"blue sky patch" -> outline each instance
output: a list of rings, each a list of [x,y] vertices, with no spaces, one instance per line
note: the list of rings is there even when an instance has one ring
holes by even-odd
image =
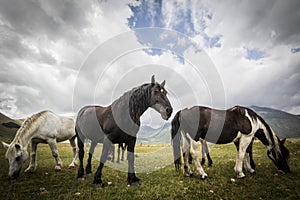
[[[143,1],[138,5],[128,5],[131,10],[133,14],[128,20],[128,25],[130,29],[145,28],[147,27],[166,28],[170,30],[174,30],[187,36],[192,37],[196,35],[201,35],[203,39],[206,48],[220,48],[221,46],[220,40],[222,35],[213,36],[211,37],[204,32],[207,27],[206,20],[211,20],[214,16],[205,9],[196,21],[193,20],[192,11],[190,8],[192,6],[187,6],[188,9],[178,9],[175,13],[170,24],[166,24],[162,10],[163,4],[162,0],[156,0],[154,1]],[[190,46],[178,45],[178,38],[175,38],[169,35],[169,36],[163,38],[159,38],[159,35],[153,35],[136,33],[139,42],[144,45],[152,47],[157,49],[149,50],[149,48],[146,52],[151,55],[161,55],[162,51],[157,48],[157,43],[163,43],[174,44],[168,49],[182,55],[186,48]],[[176,8],[181,7],[175,2],[173,2]],[[190,4],[190,0],[185,3]],[[195,27],[197,25],[198,29],[197,31]]]
[[[263,58],[268,56],[268,54],[264,51],[257,49],[252,49],[246,48],[246,52],[247,52],[246,58],[249,60],[256,60],[256,61]]]
[[[295,47],[297,48],[292,48],[291,51],[291,53],[296,53],[300,52],[300,47]]]

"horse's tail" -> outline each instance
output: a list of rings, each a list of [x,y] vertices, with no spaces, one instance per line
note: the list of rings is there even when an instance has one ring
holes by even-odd
[[[181,135],[182,134],[178,133],[180,125],[179,116],[180,118],[180,112],[182,111],[178,111],[172,121],[172,126],[171,130],[172,142],[173,150],[174,162],[176,171],[180,171],[181,165],[181,154],[180,145]]]

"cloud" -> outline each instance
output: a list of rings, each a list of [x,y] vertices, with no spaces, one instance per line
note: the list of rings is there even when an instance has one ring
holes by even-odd
[[[13,101],[4,101],[2,108],[7,104],[6,109],[0,110],[12,117],[24,117],[44,109],[50,109],[60,113],[73,113],[72,106],[73,89],[79,68],[89,54],[95,47],[111,37],[123,31],[128,30],[127,23],[127,19],[131,13],[127,2],[121,2],[110,4],[107,2],[83,1],[49,1],[45,0],[33,1],[5,1],[0,2],[0,42],[1,46],[0,51],[0,61],[1,67],[0,80],[0,87],[3,92],[4,97],[8,96],[13,98]]]
[[[230,4],[221,3],[217,1],[128,1],[51,1],[47,0],[29,1],[3,0],[0,4],[0,63],[1,67],[0,78],[0,110],[13,117],[24,117],[43,109],[51,109],[58,113],[76,113],[81,106],[92,104],[108,105],[116,98],[133,87],[149,81],[152,74],[156,74],[158,82],[166,79],[170,98],[175,107],[174,111],[197,104],[212,105],[214,101],[210,81],[217,77],[221,79],[226,97],[226,108],[236,104],[249,105],[263,105],[296,113],[300,113],[299,84],[299,55],[298,50],[300,39],[298,1],[287,0],[287,2],[262,0],[258,2],[236,1]],[[162,123],[154,111],[147,115],[152,124]],[[134,28],[149,27],[167,28],[142,33],[141,29]],[[213,77],[206,71],[212,67],[217,71],[219,76]],[[74,95],[74,89],[79,82],[81,88]],[[188,58],[196,58],[195,64]],[[101,47],[106,47],[99,52],[97,50]],[[206,53],[208,58],[202,57]],[[200,63],[197,57],[202,58]]]

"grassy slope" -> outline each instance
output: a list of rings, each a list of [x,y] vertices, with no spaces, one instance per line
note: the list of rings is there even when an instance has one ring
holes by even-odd
[[[78,181],[76,178],[77,169],[67,169],[67,166],[71,160],[71,149],[68,144],[59,144],[59,150],[64,164],[62,172],[54,172],[53,168],[55,163],[52,157],[48,146],[42,144],[38,148],[38,170],[33,174],[24,174],[23,172],[18,180],[8,180],[7,176],[8,166],[7,162],[4,158],[4,149],[0,147],[0,165],[1,169],[0,178],[1,185],[0,190],[0,199],[247,199],[299,199],[300,195],[300,168],[299,164],[300,154],[300,142],[287,142],[287,146],[291,152],[290,165],[292,173],[284,175],[279,174],[271,161],[267,158],[265,147],[259,143],[254,143],[254,156],[257,166],[257,174],[254,176],[247,175],[245,179],[237,180],[233,171],[235,155],[235,149],[233,144],[219,146],[215,145],[212,152],[212,157],[215,165],[210,169],[204,167],[210,178],[208,180],[202,181],[195,177],[187,178],[180,174],[175,172],[174,167],[169,161],[170,157],[170,146],[137,146],[138,157],[136,159],[136,165],[138,170],[150,166],[148,172],[144,173],[139,173],[138,176],[141,180],[142,185],[138,187],[130,186],[129,188],[126,183],[127,173],[112,168],[113,165],[120,165],[122,169],[126,169],[127,165],[126,162],[119,164],[110,164],[111,167],[105,167],[103,173],[103,181],[107,182],[111,180],[112,184],[103,188],[94,189],[91,184],[93,177],[88,177],[83,181]],[[150,169],[154,160],[160,160],[160,164],[154,164],[159,170]],[[40,194],[40,187],[46,188],[48,194]],[[93,164],[94,170],[97,166],[98,162],[95,158]],[[144,157],[148,158],[148,163],[145,163]],[[235,178],[235,182],[231,182],[231,178]],[[24,165],[27,166],[28,162]]]

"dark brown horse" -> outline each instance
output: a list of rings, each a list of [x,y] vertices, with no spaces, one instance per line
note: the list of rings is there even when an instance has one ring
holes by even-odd
[[[252,142],[254,137],[258,138],[266,147],[269,158],[273,161],[277,168],[285,173],[290,172],[290,169],[288,163],[289,152],[284,145],[285,139],[281,140],[278,138],[269,126],[260,116],[250,109],[238,106],[232,108],[227,110],[217,110],[201,106],[195,106],[189,109],[185,109],[177,112],[172,122],[172,127],[171,131],[173,142],[174,163],[177,170],[179,170],[181,165],[181,160],[180,141],[183,140],[183,152],[185,152],[184,166],[186,175],[191,173],[188,161],[189,152],[191,153],[197,169],[203,179],[207,177],[200,164],[198,159],[195,159],[195,151],[191,148],[198,145],[194,144],[201,139],[217,144],[224,144],[234,142],[237,147],[237,152],[236,163],[234,168],[238,178],[241,178],[245,176],[242,170],[243,162],[246,169],[251,173],[255,172],[248,160],[249,151],[246,150]]]
[[[144,84],[125,93],[111,104],[112,105],[106,107],[98,106],[87,106],[81,109],[78,113],[76,124],[76,132],[78,136],[78,141],[80,165],[78,172],[78,178],[82,178],[84,174],[83,164],[84,150],[84,143],[85,139],[89,139],[94,143],[103,143],[103,147],[99,166],[94,176],[93,184],[97,187],[101,186],[102,182],[101,178],[103,166],[107,159],[108,152],[112,144],[125,143],[129,146],[127,147],[128,157],[128,183],[130,184],[139,185],[139,179],[135,176],[134,161],[134,149],[136,142],[136,136],[140,126],[140,116],[150,107],[151,107],[161,114],[161,117],[166,120],[171,116],[173,110],[167,96],[166,90],[164,89],[165,81],[160,84],[155,82],[154,76],[152,76],[151,83]]]

